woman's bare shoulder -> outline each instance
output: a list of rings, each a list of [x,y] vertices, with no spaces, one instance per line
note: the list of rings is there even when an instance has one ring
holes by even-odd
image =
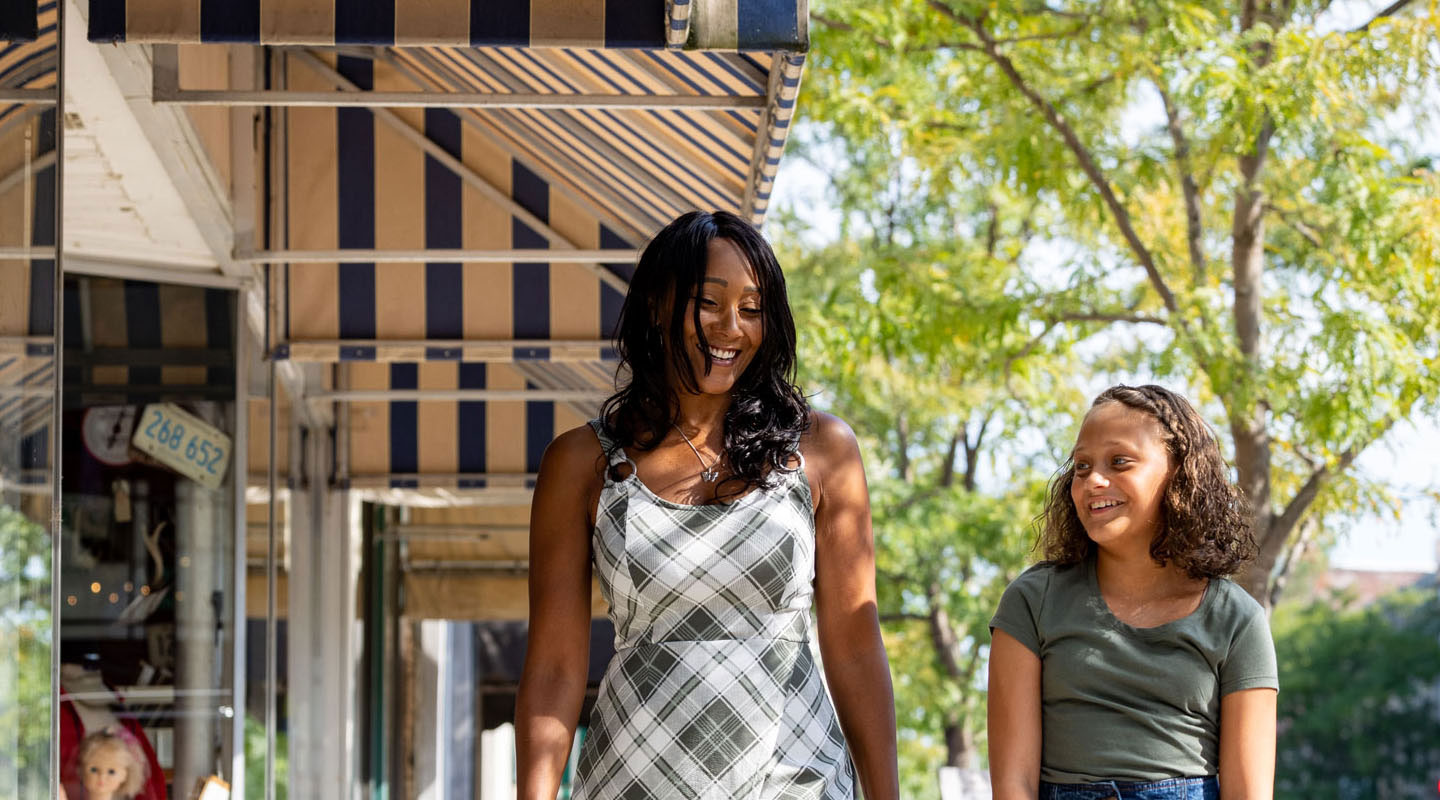
[[[541,472],[553,477],[582,478],[599,475],[604,465],[604,451],[594,429],[587,423],[566,431],[555,438],[546,449],[541,468]]]
[[[809,428],[801,438],[800,447],[806,458],[807,464],[816,457],[828,461],[844,461],[859,454],[858,443],[853,429],[842,419],[832,414],[811,410]]]
[[[831,475],[848,467],[854,467],[860,463],[860,451],[855,433],[845,421],[834,415],[824,412],[812,410],[808,429],[800,441],[800,450],[805,460],[806,471],[811,474],[812,482],[823,483],[827,475]]]

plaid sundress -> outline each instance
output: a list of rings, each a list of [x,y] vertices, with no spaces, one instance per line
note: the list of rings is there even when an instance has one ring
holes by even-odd
[[[811,650],[808,633],[814,571],[815,530],[810,490],[802,468],[785,474],[771,491],[755,490],[729,504],[687,505],[660,499],[639,480],[632,462],[596,419],[591,423],[609,459],[592,541],[596,571],[616,632],[616,651],[601,682],[576,772],[575,800],[630,800],[688,798],[708,800],[849,800],[854,797],[854,770],[836,716]],[[615,479],[613,466],[631,465],[624,479]]]

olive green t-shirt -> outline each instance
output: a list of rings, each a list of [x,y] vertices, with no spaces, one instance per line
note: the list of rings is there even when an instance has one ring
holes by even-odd
[[[1278,689],[1277,665],[1266,615],[1260,605],[1233,581],[1212,578],[1197,609],[1186,617],[1152,628],[1135,628],[1115,618],[1099,593],[1093,556],[1080,564],[1062,567],[1043,564],[1028,569],[1007,588],[990,625],[1011,635],[1040,658],[1042,665],[1042,780],[1055,783],[1142,781],[1217,774],[1221,697],[1234,691],[1262,687]]]

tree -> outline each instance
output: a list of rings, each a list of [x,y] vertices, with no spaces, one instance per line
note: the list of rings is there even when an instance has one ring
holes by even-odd
[[[1064,382],[1070,370],[1057,364],[1006,383],[1005,343],[1020,341],[1019,302],[1006,292],[1027,226],[1001,228],[1003,196],[986,193],[967,199],[951,193],[930,193],[932,204],[922,209],[909,187],[894,181],[891,196],[863,191],[873,172],[896,171],[881,149],[833,176],[837,191],[854,192],[849,236],[821,248],[798,245],[806,226],[792,214],[779,213],[777,241],[788,273],[801,344],[802,384],[824,389],[815,402],[849,421],[860,437],[870,477],[876,536],[880,612],[890,650],[901,731],[902,784],[906,797],[936,796],[935,768],[941,765],[975,768],[982,754],[985,710],[984,667],[989,641],[988,623],[1004,587],[1023,569],[1031,547],[1030,523],[1038,511],[1044,479],[1030,466],[1035,454],[1010,434],[1055,420],[1055,404],[1079,402]],[[981,225],[988,233],[963,246],[952,236],[955,224]]]
[[[1145,373],[1186,384],[1201,405],[1223,419],[1240,485],[1251,506],[1260,555],[1240,582],[1268,607],[1290,562],[1283,554],[1323,528],[1305,519],[1386,497],[1347,471],[1359,453],[1405,419],[1440,408],[1440,184],[1421,136],[1393,129],[1411,113],[1411,128],[1427,120],[1422,102],[1440,63],[1440,17],[1433,4],[1397,0],[1354,29],[1327,30],[1329,0],[1243,0],[1237,3],[1120,0],[993,3],[982,0],[817,0],[805,103],[812,152],[831,150],[847,179],[836,183],[842,238],[859,231],[920,257],[948,236],[954,249],[994,240],[986,231],[1011,232],[1002,301],[981,286],[982,303],[969,303],[970,283],[937,290],[941,298],[962,300],[944,317],[964,333],[982,332],[975,348],[1010,381],[1045,371],[1057,355],[1087,354],[1098,372]]]
[[[1274,631],[1281,672],[1277,766],[1277,796],[1283,798],[1371,798],[1434,797],[1434,780],[1440,772],[1440,597],[1433,590],[1401,592],[1366,608],[1354,609],[1328,598],[1300,608],[1281,606],[1274,615]]]

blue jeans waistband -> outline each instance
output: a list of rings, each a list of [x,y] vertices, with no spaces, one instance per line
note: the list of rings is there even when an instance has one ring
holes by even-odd
[[[1219,795],[1218,782],[1215,776],[1174,778],[1150,782],[1127,782],[1107,781],[1095,783],[1071,784],[1060,784],[1045,782],[1040,783],[1039,800],[1148,800],[1218,800]]]

